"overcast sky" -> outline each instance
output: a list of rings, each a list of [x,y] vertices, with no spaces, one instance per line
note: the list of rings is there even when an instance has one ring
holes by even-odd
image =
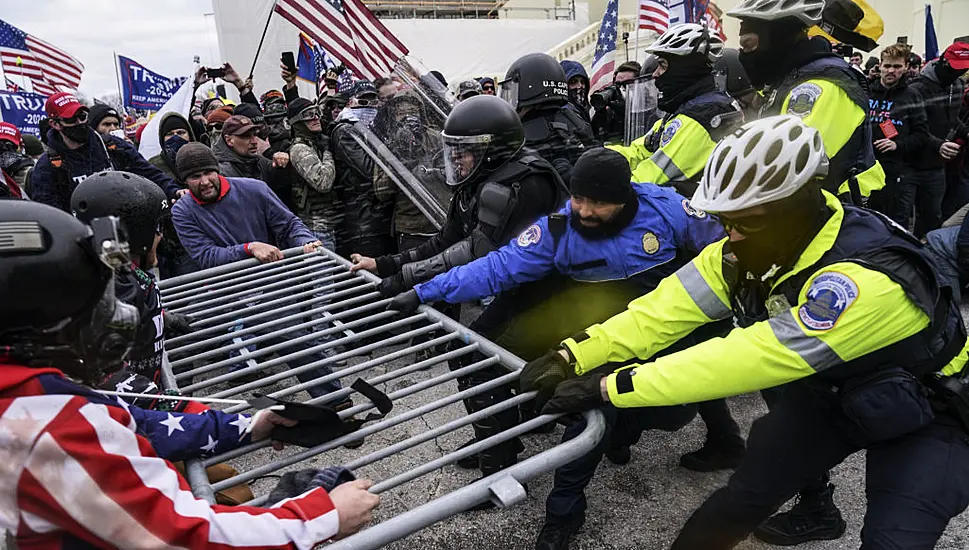
[[[95,96],[117,92],[113,51],[133,59],[150,69],[169,77],[186,76],[192,71],[194,54],[200,56],[202,63],[208,65],[218,64],[218,46],[213,18],[211,0],[0,0],[4,6],[0,18],[24,31],[54,44],[80,60],[85,67],[80,88],[81,93]],[[19,84],[20,76],[11,78]]]

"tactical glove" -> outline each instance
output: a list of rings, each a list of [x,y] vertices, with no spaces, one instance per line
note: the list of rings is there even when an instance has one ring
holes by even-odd
[[[553,396],[547,402],[541,410],[542,414],[577,413],[601,407],[606,403],[602,400],[601,387],[601,381],[604,375],[591,374],[563,382],[556,388]]]
[[[560,354],[559,349],[552,349],[541,357],[526,364],[522,370],[519,381],[522,392],[539,391],[534,404],[536,410],[540,410],[544,404],[552,395],[558,385],[575,376],[574,369],[564,357]]]

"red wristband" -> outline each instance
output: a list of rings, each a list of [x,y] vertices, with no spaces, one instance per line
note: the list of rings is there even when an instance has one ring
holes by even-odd
[[[244,243],[244,250],[247,256],[251,256],[250,245],[252,244],[247,242],[248,243]]]

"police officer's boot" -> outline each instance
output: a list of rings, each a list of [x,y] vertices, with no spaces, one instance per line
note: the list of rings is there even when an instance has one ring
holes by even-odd
[[[680,459],[681,466],[692,471],[703,472],[709,472],[726,469],[735,469],[740,465],[745,453],[745,443],[742,437],[735,435],[729,435],[720,437],[708,437],[701,449],[682,455]]]
[[[538,536],[535,546],[535,550],[567,550],[572,536],[580,529],[585,520],[578,522],[560,523],[547,521],[543,526]]]
[[[770,544],[782,546],[791,546],[814,540],[832,540],[840,538],[846,530],[846,524],[833,501],[834,486],[828,482],[818,487],[807,488],[798,494],[796,503],[788,512],[776,514],[755,529],[754,534],[758,539]]]

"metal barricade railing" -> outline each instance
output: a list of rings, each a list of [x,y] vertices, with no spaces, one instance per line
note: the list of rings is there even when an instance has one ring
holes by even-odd
[[[378,494],[397,489],[448,465],[554,421],[557,416],[541,415],[483,440],[425,461],[415,448],[534,398],[534,393],[519,394],[471,414],[441,415],[441,411],[470,397],[516,381],[524,361],[434,309],[423,305],[415,315],[401,315],[385,309],[389,301],[376,292],[377,277],[365,272],[349,273],[350,262],[326,249],[306,255],[298,248],[285,251],[283,260],[263,265],[251,259],[159,282],[166,309],[189,316],[194,333],[167,340],[162,380],[166,388],[205,397],[245,399],[252,391],[309,403],[336,404],[355,392],[347,386],[313,398],[299,400],[301,391],[343,379],[349,382],[361,377],[374,386],[385,385],[395,408],[386,417],[320,445],[264,458],[261,450],[271,444],[267,441],[256,442],[218,456],[186,462],[186,474],[195,495],[213,502],[215,492],[276,473],[329,452],[339,453],[344,466],[376,481],[370,492]],[[380,521],[353,536],[330,544],[327,548],[360,550],[381,547],[489,499],[504,508],[525,499],[524,482],[584,455],[598,443],[606,428],[600,411],[586,413],[587,427],[579,437],[535,454],[495,474],[433,497],[393,517],[377,517]],[[440,396],[441,386],[479,370],[501,366],[509,371],[479,385]],[[204,468],[221,462],[254,460],[257,465],[230,479],[210,484]],[[407,458],[412,464],[391,475],[378,475],[369,467],[392,456]],[[358,393],[356,403],[338,414],[344,419],[375,409],[375,405]],[[429,367],[457,358],[466,358],[458,370],[426,371]],[[324,367],[333,372],[294,384],[291,378]],[[226,412],[244,412],[250,408],[247,403],[225,407]],[[264,494],[246,504],[259,506],[267,501]],[[412,422],[420,422],[399,436],[392,435]],[[416,362],[404,361],[419,352],[426,358]],[[411,384],[410,375],[427,377]],[[316,467],[330,465],[325,458]]]

